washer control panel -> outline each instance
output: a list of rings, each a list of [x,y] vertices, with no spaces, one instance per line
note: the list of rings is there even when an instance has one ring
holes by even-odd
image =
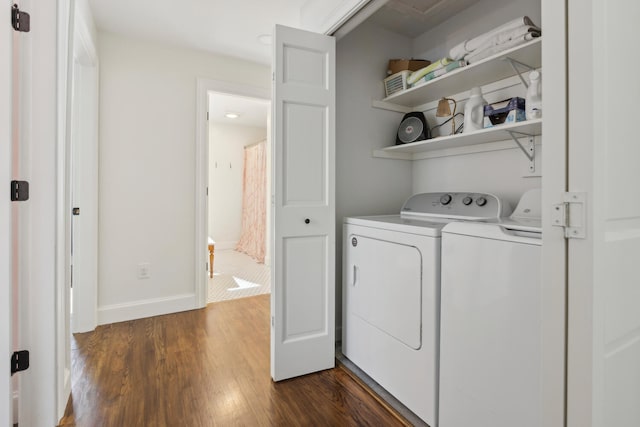
[[[423,216],[430,217],[440,217],[466,219],[495,219],[511,214],[507,210],[505,205],[497,196],[487,193],[475,193],[441,192],[436,193],[422,193],[411,196],[405,203],[401,211],[401,216],[419,217]]]

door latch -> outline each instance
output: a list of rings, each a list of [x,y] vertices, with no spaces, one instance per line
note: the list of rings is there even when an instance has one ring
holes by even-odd
[[[571,192],[563,193],[563,202],[552,206],[552,225],[564,228],[565,234],[565,238],[582,239],[586,239],[586,193]]]

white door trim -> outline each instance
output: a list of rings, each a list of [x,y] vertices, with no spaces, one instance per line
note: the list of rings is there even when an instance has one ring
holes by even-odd
[[[196,308],[202,308],[206,306],[207,300],[207,289],[208,277],[206,267],[208,261],[207,250],[208,223],[207,219],[208,211],[208,200],[207,196],[209,156],[208,131],[208,123],[206,115],[208,110],[208,92],[216,92],[225,94],[242,96],[267,100],[271,100],[270,89],[241,84],[221,81],[198,77],[196,87],[196,139],[195,162],[195,233],[194,237],[195,245],[195,280]]]
[[[58,1],[57,14],[57,23],[52,20],[53,25],[57,24],[56,57],[57,86],[54,101],[56,110],[55,175],[55,251],[55,328],[54,333],[56,361],[54,371],[50,375],[54,375],[55,393],[53,400],[56,422],[62,417],[71,392],[70,341],[70,308],[68,284],[70,280],[70,231],[71,217],[68,209],[70,193],[68,123],[70,107],[69,102],[71,89],[69,68],[72,60],[72,41],[70,37],[70,29],[73,24],[73,12],[71,0]],[[50,321],[43,317],[38,317],[38,326]],[[20,416],[27,410],[28,402],[21,409]],[[35,65],[32,72],[37,73]]]
[[[567,92],[566,3],[553,0],[542,0],[542,19],[545,23],[545,36],[543,40],[542,63],[554,66],[544,67],[543,76],[544,105],[543,140],[550,142],[544,145],[542,163],[543,245],[542,250],[541,295],[542,316],[541,331],[541,393],[544,397],[540,410],[541,418],[541,425],[552,427],[563,427],[566,405],[565,385],[566,367],[565,341],[567,336],[566,325],[567,278],[566,265],[566,242],[562,228],[553,226],[551,218],[552,206],[562,202],[562,195],[567,189],[567,110]]]
[[[13,302],[12,294],[11,253],[11,203],[8,197],[1,197],[0,202],[0,263],[0,321],[0,352],[3,360],[8,360],[13,352],[13,328],[12,324]],[[11,145],[12,134],[12,29],[7,18],[4,23],[0,35],[0,96],[0,133],[0,182],[7,183],[12,179]],[[13,401],[12,383],[10,374],[8,369],[0,369],[0,425],[12,425],[14,421],[12,411]],[[3,6],[7,11],[11,6],[11,2],[4,2]]]

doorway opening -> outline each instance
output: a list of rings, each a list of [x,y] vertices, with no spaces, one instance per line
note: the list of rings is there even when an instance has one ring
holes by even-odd
[[[208,91],[207,95],[208,193],[207,225],[208,233],[208,255],[207,304],[232,299],[271,293],[270,253],[270,235],[269,231],[271,188],[269,121],[270,104],[268,100],[212,91]]]

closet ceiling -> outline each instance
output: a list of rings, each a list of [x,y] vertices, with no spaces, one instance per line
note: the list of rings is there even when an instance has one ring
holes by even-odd
[[[424,33],[429,29],[434,27],[448,18],[467,8],[480,0],[390,0],[371,17],[371,21],[384,28],[411,38],[414,38]]]
[[[179,0],[88,0],[99,30],[155,41],[172,45],[236,57],[264,64],[271,64],[271,46],[260,43],[258,37],[264,34],[271,34],[275,23],[299,28],[300,19],[299,11],[305,0]]]

